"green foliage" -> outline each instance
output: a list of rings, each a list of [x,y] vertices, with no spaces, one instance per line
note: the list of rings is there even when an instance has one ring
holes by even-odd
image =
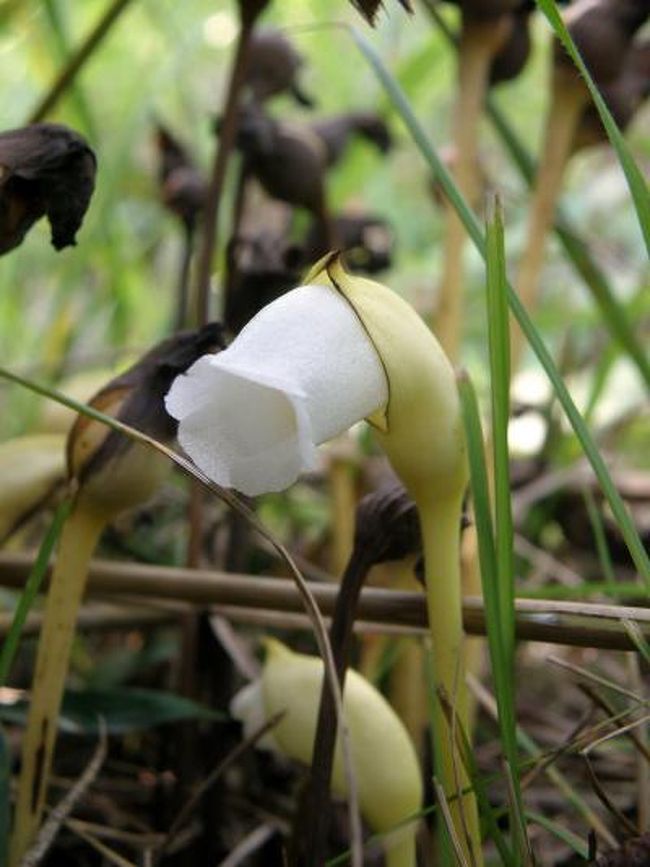
[[[100,730],[100,718],[104,721],[108,734],[123,734],[159,725],[192,719],[199,719],[209,721],[224,720],[224,715],[174,693],[152,690],[121,687],[114,689],[91,689],[80,691],[66,691],[59,720],[59,730],[69,733],[97,736]],[[0,704],[0,719],[10,723],[24,724],[29,704],[25,701],[21,701]]]

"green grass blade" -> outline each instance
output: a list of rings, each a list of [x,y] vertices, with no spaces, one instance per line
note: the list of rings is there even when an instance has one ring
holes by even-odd
[[[505,291],[506,275],[502,210],[498,198],[487,221],[486,233],[487,245],[487,312],[491,394],[493,460],[494,466],[495,542],[495,548],[500,604],[500,633],[504,649],[505,662],[512,678],[513,674],[515,637],[514,618],[514,561],[513,550],[514,538],[510,486],[508,440],[510,372],[510,355],[507,296]]]
[[[544,828],[569,847],[580,857],[587,861],[589,857],[589,849],[582,839],[574,833],[557,822],[548,818],[542,814],[532,811],[526,810],[526,816],[528,820]]]
[[[550,381],[587,458],[591,465],[614,515],[634,563],[645,583],[646,591],[650,594],[650,560],[627,509],[616,488],[594,441],[567,389],[557,368],[540,335],[515,292],[508,282],[507,289],[509,306]],[[485,238],[475,215],[456,186],[450,174],[443,165],[416,117],[405,94],[385,66],[374,48],[362,34],[353,28],[346,28],[385,89],[393,106],[400,116],[425,160],[429,165],[464,225],[468,234],[481,256],[486,260],[486,249]]]
[[[496,552],[507,546],[494,536],[491,514],[488,477],[484,454],[484,443],[476,395],[470,380],[465,373],[459,379],[459,388],[470,468],[470,481],[474,506],[481,576],[486,618],[486,627],[498,714],[500,737],[505,757],[511,767],[515,769],[514,778],[515,799],[521,813],[523,809],[517,769],[519,762],[516,731],[516,717],[513,686],[514,680],[514,613],[506,614],[506,625],[502,610],[507,607],[504,596],[507,589],[501,579],[502,573]],[[509,622],[513,636],[505,636]],[[499,484],[504,476],[499,466]],[[512,560],[512,536],[510,542],[510,560]],[[509,607],[514,608],[512,594]],[[507,509],[509,513],[509,491]]]
[[[650,665],[650,644],[644,636],[637,622],[632,620],[624,619],[622,623],[628,634],[631,640],[635,645],[639,653],[645,661],[647,665]]]
[[[16,609],[10,629],[0,651],[0,686],[5,684],[18,647],[23,627],[29,612],[42,585],[47,569],[49,561],[71,507],[71,500],[65,500],[57,509],[51,525],[42,542],[37,557],[28,577]]]
[[[602,518],[597,506],[592,491],[585,487],[583,494],[587,512],[594,538],[596,547],[596,551],[609,593],[614,595],[616,591],[616,578],[613,564],[606,537],[605,530]]]
[[[636,365],[646,385],[650,388],[650,358],[638,340],[623,306],[617,299],[603,271],[592,257],[587,243],[580,237],[560,207],[557,212],[554,229],[570,261],[589,289],[602,314],[605,326],[628,354]],[[536,162],[513,129],[492,96],[488,95],[486,102],[486,111],[518,170],[530,188],[534,185],[537,168]],[[441,16],[432,0],[425,0],[425,7],[442,34],[456,47],[458,41],[447,24]]]
[[[633,158],[625,140],[617,126],[576,47],[553,0],[537,0],[537,4],[549,22],[555,33],[579,70],[589,90],[609,139],[617,154],[618,159],[625,174],[647,249],[650,254],[650,194],[644,178]]]

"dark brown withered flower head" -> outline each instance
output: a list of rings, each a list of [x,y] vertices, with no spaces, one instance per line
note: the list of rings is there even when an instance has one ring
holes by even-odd
[[[20,245],[31,226],[43,216],[47,216],[52,230],[52,243],[57,251],[75,244],[75,236],[81,225],[94,190],[96,169],[96,157],[86,141],[77,133],[61,124],[41,123],[0,133],[0,255]]]
[[[207,192],[207,182],[196,167],[188,151],[172,133],[160,123],[156,129],[156,140],[159,156],[159,180],[161,199],[164,205],[188,227],[193,227],[204,206]]]
[[[374,26],[376,16],[379,10],[382,6],[382,0],[351,0],[353,6],[355,6],[368,22]],[[413,13],[413,8],[410,0],[398,0],[401,6],[408,12]]]
[[[239,118],[236,145],[246,158],[246,170],[254,175],[270,196],[295,206],[303,207],[318,215],[324,213],[325,187],[326,157],[324,143],[311,129],[303,125],[281,121],[270,116],[259,105],[250,104],[242,108]]]
[[[89,401],[90,405],[165,443],[171,442],[176,435],[177,423],[165,410],[164,398],[175,378],[186,370],[202,355],[223,349],[225,345],[221,323],[210,323],[198,330],[179,332],[157,344],[126,371],[109,382]],[[81,462],[83,466],[77,477],[82,481],[129,448],[130,440],[120,433],[110,430],[93,453]],[[93,422],[87,417],[79,415],[68,437],[68,465],[73,466],[72,452],[84,427]],[[75,455],[74,463],[79,463],[79,455]]]
[[[313,131],[325,145],[327,164],[332,165],[339,161],[352,138],[359,137],[368,141],[378,148],[381,153],[388,153],[393,142],[386,122],[377,113],[368,111],[352,111],[333,116],[320,119],[310,125]]]
[[[627,55],[621,74],[610,84],[601,88],[601,94],[620,129],[625,130],[650,94],[650,41],[646,40],[633,45]],[[608,141],[607,135],[596,107],[591,103],[584,112],[577,129],[574,144],[574,151]]]
[[[347,269],[356,273],[375,274],[390,267],[394,253],[395,239],[394,231],[388,222],[380,216],[369,214],[344,214],[335,216],[333,223],[338,246],[344,254]],[[328,252],[328,239],[321,224],[315,220],[305,240],[304,257],[305,263],[316,261]]]
[[[395,560],[400,560],[410,555],[420,553],[422,546],[421,533],[418,512],[415,504],[401,484],[396,483],[385,486],[363,498],[357,507],[354,543],[354,555],[362,559],[367,568],[380,563]]]
[[[495,54],[490,67],[490,83],[493,85],[516,78],[522,71],[529,57],[531,48],[530,33],[530,15],[535,7],[534,3],[527,3],[513,11],[511,15],[511,28],[509,34],[500,50]]]
[[[650,16],[650,6],[647,0],[577,0],[566,9],[563,15],[567,27],[594,81],[600,86],[607,86],[620,74],[634,35]],[[562,45],[555,41],[555,61],[560,68],[574,69],[573,62]]]
[[[255,29],[250,40],[246,78],[246,83],[255,99],[262,102],[282,93],[288,93],[301,105],[311,108],[315,105],[314,100],[303,91],[298,81],[299,74],[304,65],[304,60],[287,37],[280,30],[268,29]]]
[[[225,296],[224,323],[228,333],[236,334],[265,306],[299,284],[302,270],[306,267],[307,261],[299,247],[289,243],[285,238],[269,230],[233,238],[229,243],[226,252],[227,281],[229,289]]]

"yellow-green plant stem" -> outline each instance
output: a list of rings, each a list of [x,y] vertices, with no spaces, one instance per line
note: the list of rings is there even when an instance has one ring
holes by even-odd
[[[478,129],[488,84],[490,66],[494,55],[502,43],[507,23],[502,17],[483,22],[465,22],[459,43],[458,92],[453,116],[454,167],[453,174],[458,188],[472,205],[479,196],[480,176],[478,165]],[[454,207],[447,202],[443,255],[443,266],[439,300],[434,320],[434,330],[442,346],[452,363],[457,362],[462,334],[464,270],[464,252],[467,240],[467,232]]]
[[[27,728],[23,742],[22,759],[10,852],[10,867],[19,867],[25,853],[33,841],[42,818],[57,729],[57,721],[61,704],[77,616],[85,588],[89,562],[105,523],[105,516],[86,508],[78,501],[69,516],[63,530],[45,607],[43,626],[39,642]]]
[[[331,506],[331,570],[333,575],[341,576],[345,569],[353,548],[355,520],[356,496],[353,465],[347,457],[335,454],[330,461],[328,476]]]
[[[543,264],[547,237],[554,223],[556,203],[567,163],[570,156],[576,130],[583,110],[589,98],[585,85],[572,73],[558,68],[554,74],[551,103],[549,107],[541,159],[536,179],[531,205],[524,251],[520,262],[515,289],[529,315],[538,304],[540,277]],[[511,371],[516,373],[525,344],[524,335],[513,318],[510,327]]]
[[[433,668],[435,688],[445,693],[455,712],[456,725],[469,732],[468,692],[465,680],[464,639],[461,612],[460,556],[460,521],[462,502],[460,497],[452,495],[447,498],[433,499],[419,506],[424,549],[427,602],[433,651]],[[453,733],[438,697],[434,696],[435,765],[437,777],[448,800],[454,828],[469,864],[482,865],[483,861],[480,849],[480,830],[476,800],[472,792],[459,794],[471,785]]]

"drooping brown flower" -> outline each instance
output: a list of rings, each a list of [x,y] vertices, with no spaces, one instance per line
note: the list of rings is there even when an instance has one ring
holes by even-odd
[[[602,96],[620,129],[625,130],[643,103],[650,95],[650,41],[646,40],[633,45],[628,53],[620,75],[610,84],[601,88]],[[581,117],[574,142],[574,150],[595,145],[607,141],[607,135],[596,107],[591,103]]]
[[[248,63],[246,75],[246,83],[255,99],[262,102],[282,93],[288,93],[301,105],[309,108],[314,106],[314,100],[304,92],[298,80],[299,74],[304,65],[304,60],[288,38],[279,30],[265,28],[255,30],[251,37],[248,54]]]
[[[563,16],[568,29],[592,77],[599,86],[604,86],[614,81],[620,74],[626,59],[634,35],[648,19],[650,12],[647,0],[577,0],[568,7]],[[560,43],[555,43],[555,57],[556,65],[571,69],[577,75],[573,62]]]
[[[379,10],[382,6],[382,0],[351,0],[352,3],[370,24],[374,25],[376,16]],[[410,0],[397,0],[406,11],[412,13],[413,9]]]
[[[313,122],[310,126],[325,146],[327,163],[332,165],[339,161],[352,138],[357,136],[374,144],[383,155],[388,152],[392,144],[390,132],[386,123],[377,113],[369,111],[351,111],[329,117],[325,117]]]
[[[41,123],[0,133],[0,255],[20,245],[31,226],[43,216],[47,216],[52,230],[52,243],[56,251],[75,244],[75,235],[81,225],[94,190],[96,169],[96,157],[86,141],[77,133],[63,125],[48,123]]]
[[[162,203],[183,222],[186,227],[190,228],[194,226],[198,217],[204,206],[207,192],[207,182],[196,166],[188,151],[174,135],[159,122],[156,129],[156,141],[159,153],[159,180]]]

